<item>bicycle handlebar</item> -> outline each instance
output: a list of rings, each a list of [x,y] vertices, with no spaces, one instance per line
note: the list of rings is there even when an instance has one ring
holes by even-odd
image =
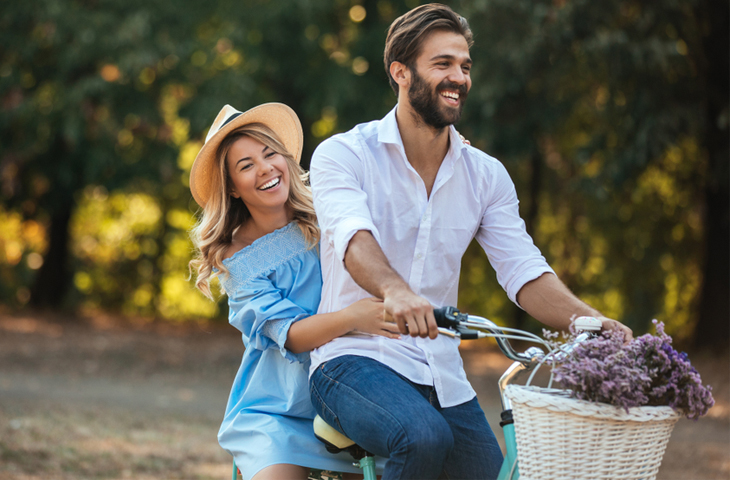
[[[494,337],[500,349],[507,358],[528,365],[546,354],[541,348],[532,347],[521,353],[515,352],[508,339],[513,338],[545,344],[541,338],[532,334],[513,329],[500,327],[493,322],[485,318],[460,312],[457,308],[450,306],[433,309],[434,316],[440,333],[452,337],[458,337],[464,340],[488,337]],[[582,333],[576,339],[577,344],[591,337],[589,333]],[[566,344],[560,348],[560,353],[567,354],[573,347]],[[587,330],[595,330],[600,329],[600,320],[598,326],[594,325],[583,328]],[[393,321],[391,317],[386,313],[387,321]]]
[[[530,349],[523,353],[516,352],[512,347],[507,337],[509,333],[491,321],[484,318],[463,313],[461,313],[456,307],[447,306],[439,308],[433,310],[438,326],[442,328],[447,328],[458,331],[462,339],[480,338],[486,336],[493,336],[504,355],[511,360],[527,364],[531,363],[535,357],[545,353],[538,349]],[[488,334],[479,336],[478,332],[470,329],[475,329],[488,332]]]
[[[519,336],[509,335],[514,329],[500,327],[491,321],[482,317],[461,313],[457,308],[448,306],[434,309],[434,315],[440,330],[447,329],[458,332],[463,339],[481,338],[485,336],[493,336],[504,355],[511,360],[527,364],[546,354],[540,348],[532,347],[521,353],[515,352],[508,339],[513,338],[544,343],[541,338],[528,333],[517,330]],[[601,321],[591,317],[579,317],[576,321],[579,330],[585,331],[576,336],[573,342],[561,346],[555,354],[556,360],[569,353],[574,349],[576,345],[590,338],[592,334],[589,332],[600,330],[601,326]],[[490,332],[487,334],[478,335],[482,331]]]
[[[555,349],[549,345],[541,338],[530,333],[508,328],[503,328],[484,318],[461,313],[458,309],[451,307],[443,307],[434,310],[434,314],[441,333],[445,331],[459,332],[461,338],[479,338],[479,336],[466,337],[464,332],[469,331],[486,336],[494,337],[502,353],[514,362],[499,379],[500,396],[504,410],[509,410],[511,406],[509,401],[504,394],[507,385],[513,382],[524,372],[533,371],[533,376],[548,354],[555,360],[559,361],[571,352],[580,343],[592,337],[591,331],[601,330],[601,321],[591,317],[579,317],[575,322],[576,327],[587,331],[577,335],[572,342],[566,343]],[[534,346],[527,349],[522,353],[517,353],[510,344],[509,338],[521,339],[543,344],[551,352],[547,353],[542,349]]]

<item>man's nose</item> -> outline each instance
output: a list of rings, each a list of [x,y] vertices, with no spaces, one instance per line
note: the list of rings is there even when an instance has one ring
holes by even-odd
[[[467,76],[460,66],[456,66],[450,70],[448,77],[447,77],[449,81],[462,85],[466,84],[467,80]]]

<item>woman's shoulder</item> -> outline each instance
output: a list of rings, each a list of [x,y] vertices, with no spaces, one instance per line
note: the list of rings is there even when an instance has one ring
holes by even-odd
[[[222,279],[225,290],[230,293],[257,277],[264,276],[312,250],[308,244],[297,222],[294,221],[281,228],[259,238],[235,252],[222,262],[230,273]],[[306,255],[312,257],[309,261],[318,261],[318,255]]]

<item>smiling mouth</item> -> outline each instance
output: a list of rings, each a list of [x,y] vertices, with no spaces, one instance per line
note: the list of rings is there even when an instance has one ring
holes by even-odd
[[[440,93],[441,96],[453,101],[458,102],[460,97],[460,94],[456,92],[443,90]]]
[[[265,191],[273,188],[279,185],[281,180],[281,177],[277,177],[258,188],[261,191]]]

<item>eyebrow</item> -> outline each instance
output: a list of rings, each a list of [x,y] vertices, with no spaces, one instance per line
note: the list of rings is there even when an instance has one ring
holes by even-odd
[[[251,157],[245,157],[236,161],[235,167],[236,166],[240,163],[240,162],[248,160],[251,160]],[[268,146],[264,146],[264,147],[262,150],[262,154],[264,154],[269,147]]]
[[[456,60],[456,57],[452,55],[448,54],[440,54],[442,55],[437,55],[431,58],[430,61],[433,62],[435,61],[444,59],[445,60]],[[468,57],[467,57],[464,63],[473,64],[472,58]]]

